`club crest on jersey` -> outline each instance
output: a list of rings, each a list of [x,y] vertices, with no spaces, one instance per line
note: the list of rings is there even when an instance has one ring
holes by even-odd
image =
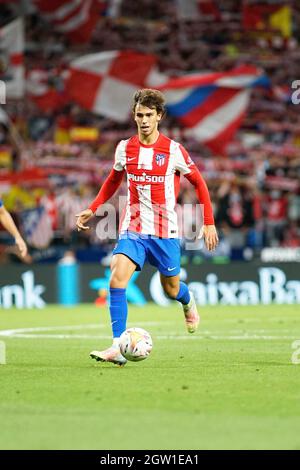
[[[165,154],[159,153],[157,154],[156,155],[156,162],[158,166],[163,166],[165,162],[166,156]]]

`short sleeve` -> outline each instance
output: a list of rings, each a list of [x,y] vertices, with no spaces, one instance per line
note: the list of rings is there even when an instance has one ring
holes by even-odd
[[[178,144],[176,151],[176,160],[175,169],[184,175],[189,173],[196,167],[195,164],[186,150],[181,144]]]
[[[121,140],[123,141],[120,141],[116,148],[114,162],[113,168],[117,171],[123,171],[125,167],[126,163],[126,147],[127,141],[125,140]]]
[[[3,205],[3,202],[0,198],[0,207],[4,206]]]

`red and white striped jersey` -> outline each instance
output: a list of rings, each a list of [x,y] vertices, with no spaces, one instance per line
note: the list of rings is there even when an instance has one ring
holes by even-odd
[[[177,215],[175,209],[179,188],[180,174],[188,174],[196,170],[196,166],[182,145],[160,133],[156,142],[151,145],[145,145],[141,143],[136,135],[127,140],[121,140],[116,149],[114,167],[116,171],[127,171],[127,202],[120,221],[120,233],[128,230],[144,234],[153,235],[164,238],[174,238],[179,236]]]

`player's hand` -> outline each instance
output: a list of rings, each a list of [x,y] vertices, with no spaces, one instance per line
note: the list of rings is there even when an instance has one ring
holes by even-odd
[[[25,258],[28,252],[27,246],[25,242],[21,236],[15,238],[15,242],[19,250],[22,257],[23,258]]]
[[[209,251],[211,251],[215,250],[219,242],[218,236],[215,225],[204,225],[202,229],[202,235],[204,238],[205,243],[206,247]]]
[[[77,219],[76,224],[78,232],[79,231],[83,230],[87,230],[91,227],[85,225],[93,216],[94,215],[92,210],[91,209],[87,209],[82,211],[78,214],[76,214]]]

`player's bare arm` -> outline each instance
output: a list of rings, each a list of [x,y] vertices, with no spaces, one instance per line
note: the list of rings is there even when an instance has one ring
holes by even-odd
[[[19,250],[22,257],[23,258],[25,258],[28,252],[26,244],[18,230],[11,216],[4,206],[0,206],[0,222],[7,231],[13,236],[15,240],[15,244],[16,244]]]
[[[206,248],[210,251],[211,251],[215,250],[219,242],[217,231],[215,225],[204,225],[203,228],[203,236]]]
[[[93,202],[92,202],[88,208],[75,215],[77,218],[76,225],[78,231],[85,230],[83,231],[89,230],[90,227],[86,225],[95,213],[98,207],[108,201],[117,190],[122,182],[124,171],[118,171],[113,168],[102,186]]]
[[[76,224],[78,232],[79,231],[83,230],[84,231],[89,230],[90,227],[86,225],[89,220],[94,216],[93,211],[90,209],[86,209],[80,212],[81,213],[76,214],[77,219]]]

